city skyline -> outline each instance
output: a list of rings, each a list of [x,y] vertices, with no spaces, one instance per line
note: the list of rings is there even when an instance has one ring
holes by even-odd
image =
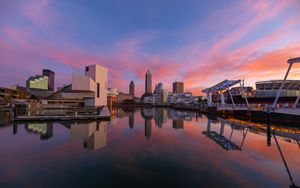
[[[184,82],[185,90],[199,95],[201,90],[211,86],[225,79],[245,79],[245,85],[254,86],[255,81],[278,79],[282,79],[287,67],[286,61],[291,57],[297,57],[300,53],[299,37],[300,31],[300,1],[295,0],[279,1],[204,1],[189,1],[183,4],[178,1],[113,1],[91,2],[87,3],[82,1],[68,2],[49,0],[33,1],[2,1],[0,8],[0,65],[0,86],[7,86],[17,83],[24,86],[27,78],[45,68],[55,71],[56,87],[71,83],[71,79],[69,75],[73,72],[82,73],[82,67],[92,64],[98,64],[107,67],[109,71],[109,88],[117,88],[121,91],[127,91],[129,81],[134,80],[136,96],[141,96],[144,92],[144,77],[147,70],[151,70],[152,78],[152,85],[162,82],[168,91],[172,91],[172,83],[177,80]],[[300,68],[297,64],[291,73],[290,79],[297,79]]]

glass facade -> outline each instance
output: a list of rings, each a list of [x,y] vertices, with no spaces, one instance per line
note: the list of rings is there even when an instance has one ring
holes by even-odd
[[[46,76],[42,76],[34,79],[30,79],[29,82],[29,88],[32,89],[48,90],[48,77]]]

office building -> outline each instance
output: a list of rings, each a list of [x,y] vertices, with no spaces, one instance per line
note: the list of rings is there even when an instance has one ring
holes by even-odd
[[[28,91],[54,91],[54,79],[55,79],[54,75],[55,75],[53,71],[47,69],[43,69],[43,75],[38,75],[29,77],[26,82],[26,87]]]
[[[174,82],[173,85],[173,93],[184,93],[184,83],[182,82]]]
[[[168,104],[172,105],[177,104],[190,105],[194,105],[198,104],[198,100],[199,100],[198,96],[193,96],[192,93],[188,93],[189,92],[185,93],[182,93],[184,94],[178,93],[169,93],[167,99]]]
[[[26,82],[26,87],[27,91],[34,95],[38,97],[44,98],[50,96],[54,91],[54,79],[55,79],[54,75],[55,75],[53,71],[47,69],[43,69],[43,75],[38,75],[29,77]]]
[[[55,73],[52,71],[48,69],[43,69],[43,76],[47,76],[48,78],[48,90],[50,91],[54,91],[55,85]]]
[[[243,94],[242,89],[241,91],[241,87],[232,87],[230,90],[232,96],[240,96],[244,97]],[[253,87],[249,86],[243,86],[243,90],[247,98],[248,97],[253,97],[254,93],[254,91]],[[224,96],[228,97],[227,94],[228,96],[228,92],[226,92],[225,91]]]
[[[145,93],[149,93],[152,94],[152,76],[149,70],[148,70],[145,76]]]
[[[135,86],[133,81],[131,81],[129,87],[129,94],[131,94],[134,99],[135,93]]]

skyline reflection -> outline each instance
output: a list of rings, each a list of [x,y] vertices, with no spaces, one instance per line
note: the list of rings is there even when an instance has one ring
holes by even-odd
[[[87,155],[85,151],[90,150],[91,155],[100,155],[109,167],[120,162],[128,169],[142,170],[139,165],[144,162],[150,160],[158,171],[161,161],[157,165],[154,159],[164,161],[174,161],[174,165],[178,163],[186,165],[183,172],[193,167],[205,170],[216,175],[225,174],[229,186],[232,181],[243,187],[246,181],[249,186],[257,185],[258,181],[266,186],[277,185],[271,182],[276,182],[283,186],[292,185],[299,185],[300,169],[300,164],[298,159],[300,150],[300,129],[296,127],[284,127],[245,121],[229,117],[225,118],[219,117],[208,117],[192,112],[187,112],[170,109],[141,108],[143,109],[115,109],[116,116],[110,122],[98,121],[83,122],[39,123],[15,124],[11,126],[0,127],[0,138],[10,139],[13,134],[14,141],[9,148],[2,146],[8,155],[18,140],[20,146],[24,147],[24,153],[31,147],[40,147],[33,150],[48,151],[55,160],[62,160],[76,155],[77,160]],[[248,175],[255,172],[269,181],[265,181]],[[8,127],[10,134],[4,135]],[[3,158],[10,164],[9,157]],[[246,179],[254,180],[250,184]],[[221,182],[215,182],[216,185],[221,185]],[[56,156],[64,157],[62,159],[56,158]],[[231,176],[235,173],[238,178]],[[37,145],[41,139],[42,143]],[[240,172],[240,168],[245,169]]]

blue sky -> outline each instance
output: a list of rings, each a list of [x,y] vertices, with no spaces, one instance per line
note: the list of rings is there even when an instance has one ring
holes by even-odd
[[[153,84],[163,82],[166,89],[171,90],[172,81],[184,81],[186,91],[191,91],[195,94],[201,94],[201,90],[225,79],[245,79],[246,84],[254,86],[255,81],[266,79],[281,79],[286,69],[286,60],[290,57],[300,56],[300,1],[296,0],[277,1],[273,0],[266,0],[256,1],[252,0],[234,1],[221,0],[215,1],[203,1],[189,0],[185,1],[167,0],[118,0],[87,1],[79,0],[26,0],[22,1],[12,0],[2,0],[0,4],[0,86],[7,86],[14,83],[25,85],[25,80],[31,75],[40,74],[43,68],[49,68],[56,72],[56,87],[70,82],[72,72],[83,72],[84,66],[96,63],[105,66],[109,69],[109,87],[115,87],[124,92],[128,92],[128,86],[131,80],[135,80],[138,96],[144,93],[144,75],[149,68],[153,76]],[[297,78],[296,73],[300,67],[296,67],[290,78]]]

